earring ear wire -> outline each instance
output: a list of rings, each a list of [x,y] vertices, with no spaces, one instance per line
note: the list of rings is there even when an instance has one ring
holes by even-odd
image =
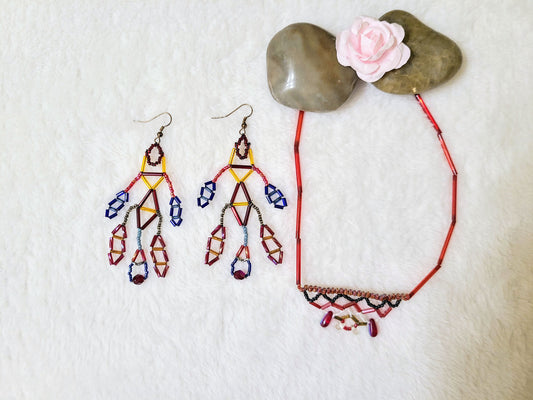
[[[163,112],[159,114],[150,119],[145,121],[137,120],[133,120],[133,122],[142,123],[148,123],[163,115],[168,115],[169,117],[169,122],[165,125],[161,126],[159,130],[156,135],[156,139],[153,142],[159,144],[160,140],[163,135],[163,130],[171,124],[173,119],[172,120],[172,115],[168,112]]]
[[[250,104],[244,103],[243,103],[229,113],[223,116],[213,117],[210,118],[213,119],[222,119],[227,117],[231,115],[238,110],[243,107],[246,106],[250,107],[250,113],[242,119],[241,128],[238,132],[242,135],[246,133],[246,129],[247,125],[246,122],[249,117],[251,117],[254,111],[252,106]]]

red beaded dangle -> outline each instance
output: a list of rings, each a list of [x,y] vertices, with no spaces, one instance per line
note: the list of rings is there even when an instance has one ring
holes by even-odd
[[[162,216],[160,210],[156,189],[163,180],[167,183],[171,196],[170,203],[170,221],[173,226],[179,226],[182,221],[181,215],[182,213],[181,202],[174,192],[173,185],[166,171],[166,164],[163,150],[159,144],[165,127],[169,126],[172,121],[172,117],[169,112],[164,112],[147,121],[135,121],[143,123],[149,122],[164,114],[170,117],[168,124],[161,126],[154,141],[145,152],[140,172],[124,190],[116,194],[115,198],[108,205],[105,215],[112,220],[129,200],[129,190],[141,179],[149,189],[139,203],[129,207],[122,223],[116,226],[109,241],[109,249],[108,257],[111,265],[116,265],[125,257],[127,232],[126,226],[130,213],[135,210],[137,226],[137,247],[131,260],[128,273],[130,281],[137,285],[142,284],[148,277],[148,266],[145,252],[142,246],[142,233],[157,217],[158,221],[156,233],[152,239],[150,246],[150,255],[153,263],[153,267],[158,277],[165,277],[169,268],[165,242],[161,235]],[[147,170],[147,165],[151,167],[159,167],[155,170]]]
[[[295,165],[298,195],[297,202],[296,233],[296,285],[311,305],[323,310],[333,308],[341,311],[352,307],[361,314],[368,314],[375,313],[381,318],[387,316],[392,309],[398,307],[402,301],[410,300],[433,276],[441,268],[456,222],[457,178],[457,171],[443,137],[442,132],[419,93],[415,95],[416,99],[435,129],[445,157],[452,174],[451,219],[450,225],[435,266],[410,292],[389,294],[381,294],[355,289],[315,286],[317,285],[302,285],[301,280],[302,273],[301,250],[302,244],[301,235],[302,184],[299,148],[304,114],[304,110],[299,112],[294,145]],[[336,327],[346,330],[354,330],[357,326],[368,325],[370,336],[375,337],[378,331],[375,320],[371,318],[368,322],[360,321],[349,313],[333,317],[341,322]],[[321,326],[325,327],[329,325],[333,316],[333,311],[329,310],[322,320]]]
[[[246,135],[246,121],[253,113],[253,107],[248,104],[242,104],[224,117],[212,117],[215,119],[227,117],[245,105],[251,108],[251,112],[243,118],[240,131],[240,137],[234,145],[228,164],[221,169],[212,180],[204,183],[197,201],[198,206],[205,208],[215,195],[217,181],[224,172],[229,171],[235,180],[236,184],[230,201],[223,206],[220,216],[220,222],[211,233],[207,243],[205,259],[205,264],[212,265],[217,262],[224,249],[224,241],[226,237],[226,229],[224,225],[224,217],[227,210],[231,210],[238,224],[243,230],[244,239],[231,264],[231,275],[238,280],[242,280],[251,275],[251,268],[250,254],[248,246],[248,232],[247,227],[250,214],[252,209],[256,212],[260,225],[260,236],[262,245],[269,259],[276,265],[282,263],[283,257],[282,244],[274,237],[274,232],[268,225],[264,224],[260,210],[252,200],[246,185],[246,180],[255,172],[261,177],[265,185],[265,195],[268,202],[278,209],[282,209],[288,204],[282,192],[269,182],[261,170],[255,165],[251,146]],[[240,164],[236,157],[245,162]],[[243,269],[236,264],[241,263]]]

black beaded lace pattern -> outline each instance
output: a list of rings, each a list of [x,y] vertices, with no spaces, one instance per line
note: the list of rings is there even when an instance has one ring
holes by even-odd
[[[322,297],[327,301],[333,304],[334,303],[341,298],[343,298],[349,302],[353,302],[358,303],[364,300],[368,306],[374,309],[378,309],[382,308],[386,305],[392,308],[398,307],[402,300],[398,299],[391,301],[388,299],[380,300],[378,304],[374,304],[368,297],[357,297],[355,298],[345,294],[340,293],[336,294],[332,297],[325,293],[317,293],[314,297],[310,297],[308,290],[303,290],[303,293],[306,299],[309,303],[313,303]]]

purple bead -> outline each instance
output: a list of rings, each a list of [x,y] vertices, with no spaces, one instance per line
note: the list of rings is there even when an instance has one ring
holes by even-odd
[[[332,319],[333,315],[333,313],[332,311],[328,311],[323,318],[320,324],[323,327],[327,327],[330,323]]]
[[[369,318],[368,325],[369,333],[371,337],[376,337],[378,334],[378,330],[377,325],[374,319],[372,317],[370,320]]]
[[[236,271],[235,270],[233,277],[238,280],[244,280],[242,279],[246,278],[246,273],[244,271],[240,270]]]

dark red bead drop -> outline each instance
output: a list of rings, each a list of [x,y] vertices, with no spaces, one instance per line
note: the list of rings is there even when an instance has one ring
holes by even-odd
[[[323,327],[327,327],[330,323],[332,319],[333,313],[332,311],[328,311],[323,318],[320,324]]]
[[[145,279],[143,275],[138,274],[133,277],[132,282],[137,285],[139,285],[143,283]]]
[[[374,319],[372,317],[370,320],[369,318],[368,325],[369,333],[371,337],[376,337],[378,334],[378,330],[377,325]]]
[[[236,271],[235,270],[233,277],[238,280],[244,280],[242,279],[246,278],[246,273],[244,271],[240,270]]]

